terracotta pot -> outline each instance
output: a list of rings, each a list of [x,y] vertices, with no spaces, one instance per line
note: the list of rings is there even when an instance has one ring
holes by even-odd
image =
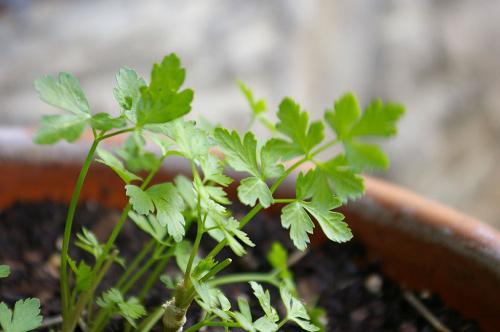
[[[364,243],[372,257],[381,261],[384,271],[407,287],[430,290],[439,294],[449,306],[458,310],[467,317],[476,319],[485,331],[498,331],[500,327],[500,233],[484,223],[381,180],[366,177],[366,196],[346,206],[342,209],[357,239]],[[89,142],[84,142],[74,145],[60,144],[55,147],[39,147],[31,143],[31,133],[28,129],[6,128],[0,130],[0,209],[18,201],[36,201],[44,199],[68,202]],[[89,172],[80,200],[92,199],[107,207],[118,208],[125,204],[123,185],[120,179],[107,168],[94,163]],[[167,163],[157,179],[162,180],[187,171],[185,165],[177,159]],[[293,193],[293,179],[282,184],[280,194]],[[316,244],[324,240],[322,234],[315,237]]]

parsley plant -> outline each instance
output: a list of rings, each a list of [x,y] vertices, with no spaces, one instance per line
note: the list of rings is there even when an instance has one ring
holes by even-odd
[[[366,142],[367,138],[393,136],[396,132],[396,123],[404,112],[402,105],[375,100],[362,111],[354,95],[347,94],[339,98],[320,120],[310,120],[307,112],[293,99],[284,97],[277,110],[277,121],[271,121],[265,100],[255,98],[251,90],[240,82],[240,87],[252,110],[252,124],[261,124],[270,130],[272,138],[266,141],[258,140],[250,130],[243,134],[218,126],[211,126],[184,119],[190,111],[194,93],[190,88],[183,88],[185,72],[177,55],[171,54],[153,66],[149,84],[132,69],[124,68],[119,71],[114,94],[120,108],[119,117],[104,113],[93,114],[77,79],[64,72],[57,77],[46,76],[36,81],[35,86],[42,100],[62,110],[63,114],[45,116],[34,138],[38,144],[52,144],[62,140],[74,142],[90,127],[94,138],[77,181],[67,216],[62,249],[61,274],[62,332],[71,332],[80,321],[92,332],[102,331],[114,316],[123,316],[126,331],[149,331],[162,320],[164,332],[183,331],[190,306],[195,302],[203,309],[203,317],[184,331],[196,331],[204,327],[239,328],[248,331],[277,331],[287,324],[296,324],[306,331],[320,331],[320,309],[305,305],[300,299],[290,270],[288,253],[279,243],[273,245],[267,259],[274,269],[268,273],[218,274],[231,263],[231,259],[218,254],[227,246],[238,256],[245,255],[247,247],[256,246],[243,228],[261,211],[275,204],[282,205],[281,222],[298,250],[305,250],[310,242],[309,237],[318,226],[331,241],[345,242],[353,237],[343,215],[334,210],[346,201],[363,195],[363,180],[359,172],[389,167],[388,157],[376,144]],[[99,162],[112,168],[124,182],[124,193],[129,200],[107,241],[101,244],[92,232],[84,228],[77,234],[74,244],[93,255],[93,262],[75,262],[68,254],[77,200],[90,165],[96,154]],[[13,312],[0,304],[0,323],[6,332],[26,331],[40,325],[38,300],[30,299],[17,303]],[[115,241],[128,219],[151,238],[131,262],[121,258]],[[183,157],[191,166],[191,176],[179,175],[170,182],[151,184],[155,175],[171,156]],[[239,219],[232,215],[226,187],[235,180],[223,172],[227,167],[244,174],[237,187],[237,199],[250,209]],[[247,282],[262,309],[256,317],[246,298],[228,299],[220,286]],[[146,309],[142,303],[157,279],[165,284],[165,303],[160,307]],[[296,178],[295,193],[292,197],[276,197],[276,191],[282,182],[304,164],[310,164],[309,170],[300,172]],[[112,263],[120,265],[124,271],[111,289],[102,290],[99,286]],[[100,143],[116,135],[128,135],[123,146],[112,151],[99,149]],[[206,256],[200,255],[200,245],[208,235],[218,242]],[[277,287],[283,310],[273,307],[269,287]],[[181,276],[165,275],[166,267],[173,262],[178,266]],[[194,241],[185,237],[189,228],[197,229]],[[8,274],[8,270],[0,266],[0,276]],[[339,145],[342,152],[336,154],[332,148]],[[140,284],[140,291],[131,291],[135,284]],[[157,149],[151,149],[147,142],[157,144]],[[325,139],[328,130],[335,139]]]

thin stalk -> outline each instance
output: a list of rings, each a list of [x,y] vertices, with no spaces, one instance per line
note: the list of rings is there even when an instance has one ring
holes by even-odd
[[[230,322],[221,322],[207,321],[203,321],[196,324],[185,330],[185,332],[191,332],[198,331],[203,327],[207,326],[208,327],[230,327],[235,328],[240,327],[240,323]]]
[[[124,129],[120,130],[119,130],[109,134],[101,136],[100,138],[101,140],[105,139],[118,135],[129,132],[133,131],[137,128],[133,127],[132,127]]]
[[[278,330],[290,320],[288,319],[290,318],[286,317],[284,319],[279,322],[277,328],[278,326],[277,330]]]
[[[139,300],[142,301],[145,297],[156,281],[159,277],[161,273],[166,267],[172,255],[173,248],[175,248],[176,247],[171,247],[165,256],[161,258],[161,260],[158,265],[157,265],[144,284],[144,285],[138,296]]]
[[[160,248],[157,248],[152,256],[146,262],[128,281],[120,290],[122,294],[126,294],[132,287],[136,282],[138,280],[142,277],[157,260],[157,257],[161,255],[163,251],[163,247],[158,247]]]
[[[282,204],[291,203],[297,201],[294,199],[273,199],[273,204]]]
[[[99,271],[104,263],[109,253],[125,222],[132,207],[129,202],[125,207],[118,221],[114,227],[103,249],[103,251],[97,260],[95,265],[93,269],[95,271]],[[141,186],[143,190],[147,187],[161,167],[162,162],[166,156],[163,156],[157,168],[150,172],[147,177],[143,182]],[[85,291],[80,297],[78,301],[79,303],[81,300],[88,301],[92,296],[96,288]],[[75,315],[80,316],[82,311],[80,308],[78,313],[75,308]],[[70,330],[63,330],[63,332],[68,332],[73,331],[74,327]],[[119,134],[116,131],[113,136]],[[92,281],[93,283],[95,280],[95,276]],[[84,306],[86,303],[83,303]],[[119,132],[122,133],[123,131]]]
[[[192,248],[186,269],[184,275],[184,286],[187,290],[190,286],[191,280],[191,272],[195,257],[198,252],[198,250],[204,231],[204,223],[206,220],[207,214],[202,221],[201,212],[201,197],[198,192],[197,201],[197,231],[195,241]],[[195,166],[194,162],[191,162],[192,174],[195,179],[200,179],[199,174]]]
[[[76,304],[75,308],[67,321],[66,319],[63,323],[62,332],[73,331],[80,318],[82,312],[86,304],[92,295],[106,273],[115,259],[118,254],[118,250],[114,250],[109,256],[104,265],[97,275],[97,276],[92,282],[90,289],[86,292],[81,295]]]
[[[248,282],[252,281],[263,282],[268,283],[274,286],[278,287],[280,286],[279,282],[275,279],[275,274],[263,273],[243,273],[239,274],[231,274],[222,276],[208,281],[208,285],[215,287],[228,284]]]
[[[213,276],[217,274],[226,267],[231,264],[232,260],[233,259],[227,258],[226,259],[218,264],[206,274],[201,278],[199,282],[202,283],[207,281]],[[180,303],[181,306],[188,306],[193,301],[196,294],[195,290],[193,286],[192,286],[188,288],[186,286],[186,290],[184,294],[188,294],[185,297],[185,303]]]
[[[115,286],[115,288],[121,288],[124,284],[129,276],[135,271],[139,264],[144,258],[151,250],[156,242],[152,239],[148,241],[148,243],[142,249],[127,268],[118,281]]]
[[[149,269],[155,262],[158,256],[161,255],[163,247],[157,246],[152,256],[142,265],[140,269],[133,274],[131,278],[119,287],[118,288],[118,284],[114,287],[119,289],[122,295],[126,295],[133,286]],[[110,309],[101,308],[98,312],[97,316],[92,325],[91,332],[97,332],[102,330],[110,317]]]
[[[189,259],[186,269],[184,278],[185,286],[187,289],[189,287],[190,283],[190,277],[193,264],[201,242],[202,237],[204,232],[203,227],[203,223],[201,219],[201,217],[198,221],[197,226],[197,232],[195,240]]]
[[[60,272],[61,276],[60,280],[62,315],[64,320],[66,319],[70,310],[69,295],[70,297],[68,266],[68,259],[69,245],[72,231],[72,227],[78,201],[84,181],[90,166],[97,147],[99,143],[99,140],[94,140],[88,153],[77,180],[73,194],[70,203],[66,219],[63,240],[62,247]]]

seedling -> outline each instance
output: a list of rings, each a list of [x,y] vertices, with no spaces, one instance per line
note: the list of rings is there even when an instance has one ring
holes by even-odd
[[[238,256],[245,255],[247,247],[256,246],[243,228],[261,211],[275,204],[282,205],[281,226],[288,230],[293,243],[298,250],[306,250],[315,227],[319,227],[331,241],[347,242],[353,237],[343,215],[335,210],[345,201],[360,197],[364,190],[361,172],[387,168],[390,162],[379,146],[364,142],[367,138],[388,137],[396,135],[396,123],[405,111],[401,105],[374,100],[362,112],[354,95],[346,94],[337,100],[321,120],[310,121],[309,116],[295,100],[285,97],[279,105],[276,122],[271,119],[264,100],[257,100],[249,88],[240,82],[240,87],[252,110],[252,124],[261,124],[270,130],[272,139],[258,140],[250,130],[243,134],[218,126],[203,125],[183,118],[190,111],[194,92],[184,87],[185,71],[176,55],[171,53],[153,67],[149,84],[132,69],[124,68],[119,71],[114,94],[120,108],[119,116],[103,113],[92,114],[89,104],[76,78],[66,72],[54,77],[46,76],[36,81],[35,86],[42,100],[64,111],[61,115],[45,116],[35,138],[36,143],[52,144],[62,140],[74,143],[88,127],[92,130],[93,140],[77,181],[67,215],[62,248],[60,273],[62,332],[71,332],[80,323],[90,332],[101,332],[113,317],[123,316],[126,331],[147,331],[162,323],[164,332],[195,331],[207,326],[265,332],[279,330],[287,324],[296,324],[306,331],[318,331],[321,327],[318,317],[322,311],[301,302],[288,265],[288,253],[279,243],[273,245],[268,257],[273,270],[266,273],[220,274],[232,261],[219,253],[227,246]],[[69,255],[76,205],[89,168],[97,153],[97,161],[111,167],[124,182],[124,193],[129,201],[106,242],[101,244],[87,228],[79,231],[73,244],[92,254],[94,261],[74,261]],[[0,304],[0,323],[5,332],[27,331],[40,325],[39,302],[33,298],[16,303],[13,315],[4,304]],[[151,238],[131,262],[121,258],[115,242],[126,222],[132,222]],[[168,167],[168,159],[173,156],[185,158],[192,168],[190,176],[179,175],[171,182],[150,184],[161,167]],[[260,315],[256,316],[246,298],[228,299],[220,287],[231,283],[248,283],[260,306]],[[227,188],[236,179],[224,173],[226,166],[244,175],[237,185],[237,199],[249,209],[239,220],[232,214]],[[157,308],[145,308],[142,302],[158,278],[165,284],[164,304]],[[305,164],[310,167],[297,174],[294,197],[277,197],[276,192],[283,181]],[[112,264],[121,265],[123,272],[112,288],[103,290],[100,283]],[[100,143],[116,135],[128,135],[123,147],[111,151],[99,149]],[[203,309],[203,315],[195,325],[183,328],[194,301]],[[200,245],[209,236],[218,241],[207,255],[201,256]],[[180,278],[164,274],[167,265],[174,262],[179,267]],[[282,306],[273,307],[269,287],[277,287]],[[195,239],[185,238],[189,228],[197,229]],[[8,269],[0,265],[0,277],[8,275]],[[133,292],[132,288],[139,280],[142,290]],[[326,139],[325,131],[331,131],[333,139]],[[157,148],[151,148],[147,142],[156,144]]]

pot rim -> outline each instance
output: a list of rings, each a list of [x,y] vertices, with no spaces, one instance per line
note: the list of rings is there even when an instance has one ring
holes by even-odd
[[[390,210],[412,216],[412,220],[425,223],[427,227],[423,228],[415,227],[415,223],[395,223],[396,227],[422,235],[429,236],[435,241],[439,241],[462,254],[471,256],[470,250],[477,250],[476,259],[480,259],[484,263],[500,262],[500,231],[478,219],[467,215],[443,204],[424,197],[414,192],[387,181],[364,175],[365,195],[361,198],[348,204],[359,204],[370,208],[364,211],[368,213],[376,207]],[[70,144],[65,142],[57,143],[55,149],[53,145],[47,146],[35,145],[32,140],[34,131],[33,127],[13,126],[0,126],[0,161],[23,161],[29,163],[42,163],[57,162],[70,164],[77,163],[83,160],[92,137],[89,131],[78,142]],[[307,170],[309,166],[305,165],[298,170],[283,183],[284,191],[293,190],[293,185],[298,172]],[[169,165],[169,172],[181,172],[185,170],[184,163],[177,160]],[[122,139],[118,137],[104,142],[104,147],[111,147],[121,143]],[[491,266],[500,277],[500,264]],[[387,222],[386,218],[376,218],[373,222],[382,223]],[[434,234],[429,233],[430,229],[438,230]]]
[[[451,249],[476,260],[492,269],[500,278],[500,231],[476,218],[467,215],[447,206],[424,197],[407,189],[383,180],[368,176],[364,176],[365,184],[365,195],[356,201],[347,203],[347,209],[351,209],[354,205],[358,205],[357,211],[363,215],[373,215],[378,217],[372,219],[376,223],[391,223],[396,227],[443,244]],[[42,146],[32,143],[34,128],[24,126],[0,126],[0,161],[14,161],[30,163],[45,163],[56,162],[69,164],[80,163],[88,149],[89,143],[92,137],[90,132],[86,132],[78,142],[71,144],[64,142],[58,143],[54,146]],[[298,172],[307,170],[309,166],[305,165],[298,170],[289,178],[284,181],[282,192],[293,190],[296,176]],[[175,161],[169,164],[169,173],[186,171],[183,162]],[[122,138],[118,137],[105,142],[103,146],[112,146],[122,142]],[[394,219],[395,214],[400,217]]]

